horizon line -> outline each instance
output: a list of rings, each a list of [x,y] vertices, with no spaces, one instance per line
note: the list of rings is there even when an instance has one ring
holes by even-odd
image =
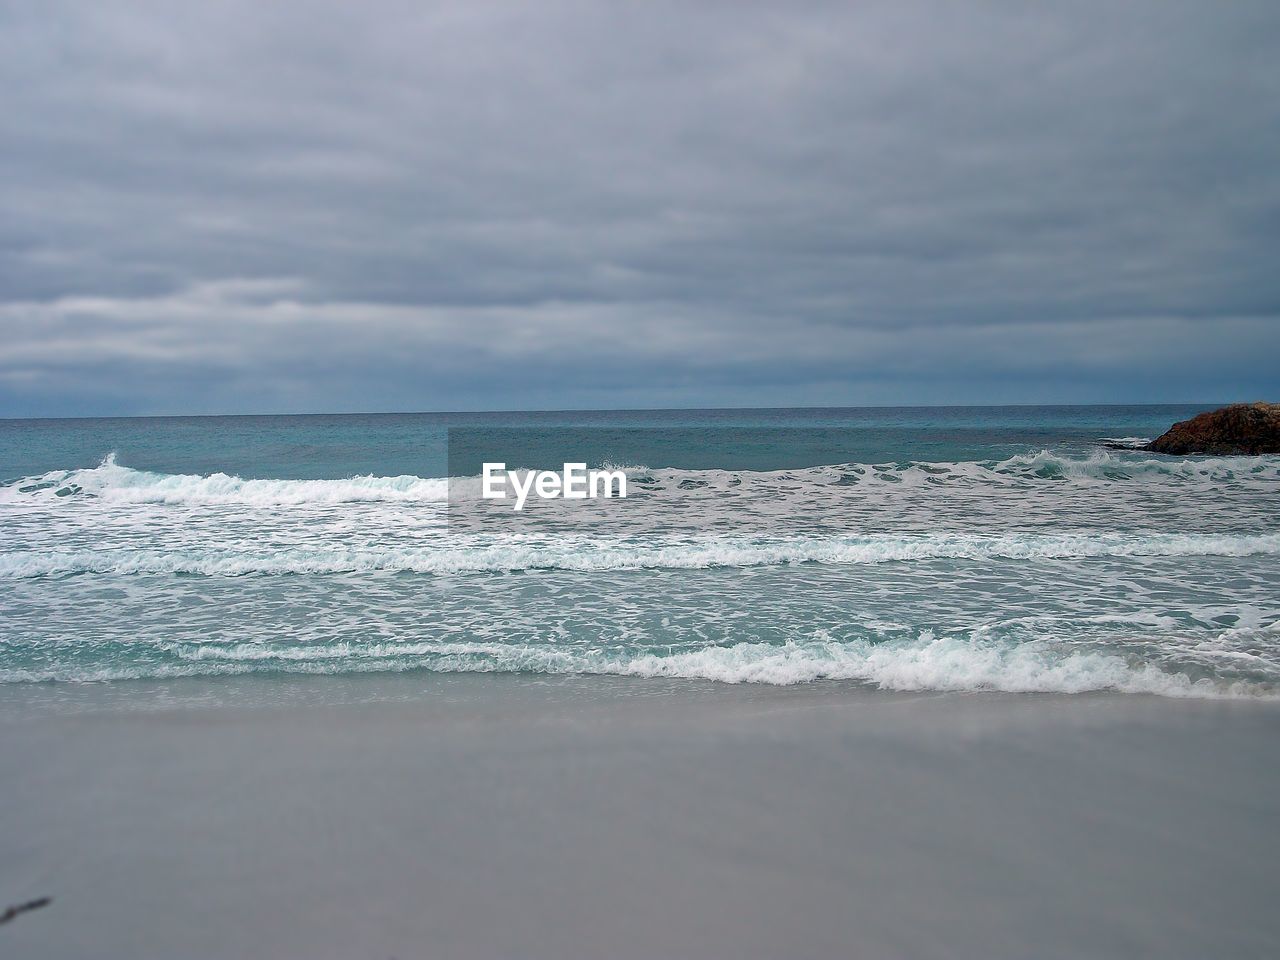
[[[339,411],[181,414],[134,414],[47,416],[0,416],[0,422],[43,421],[177,419],[223,419],[297,417],[441,416],[458,415],[551,414],[590,413],[709,412],[740,411],[745,412],[835,410],[875,410],[964,409],[1166,407],[1203,406],[1207,409],[1215,409],[1235,403],[1249,403],[1261,401],[1232,400],[1228,401],[1213,401],[1073,403],[1050,403],[1028,402],[981,404],[944,404],[938,403],[898,404],[748,406],[668,407],[629,407],[607,408],[582,407],[528,409],[453,410]]]

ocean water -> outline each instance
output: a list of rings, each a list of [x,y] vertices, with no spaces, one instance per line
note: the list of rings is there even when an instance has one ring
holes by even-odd
[[[0,421],[0,683],[16,684],[223,676],[424,671],[618,675],[777,684],[840,680],[893,690],[1118,691],[1185,697],[1280,697],[1280,457],[1170,458],[1102,445],[1105,438],[1136,444],[1200,407],[1030,407],[262,417]],[[478,499],[480,463],[490,458],[523,467],[557,467],[565,460],[622,466],[630,482],[626,501],[534,501],[519,515]]]

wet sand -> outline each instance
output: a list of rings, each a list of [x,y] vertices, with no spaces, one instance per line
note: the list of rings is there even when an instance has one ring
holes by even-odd
[[[1258,958],[1280,956],[1280,703],[1171,700],[1128,695],[889,694],[836,683],[774,688],[626,679],[408,675],[14,686],[1,689],[0,907],[48,895],[53,901],[0,927],[0,956],[51,958],[786,957],[1038,958],[1117,957]]]

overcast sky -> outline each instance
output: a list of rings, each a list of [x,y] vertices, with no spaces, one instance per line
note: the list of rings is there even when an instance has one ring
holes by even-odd
[[[1280,3],[1262,2],[941,3],[377,2],[0,2],[0,416],[748,405],[1280,400]]]

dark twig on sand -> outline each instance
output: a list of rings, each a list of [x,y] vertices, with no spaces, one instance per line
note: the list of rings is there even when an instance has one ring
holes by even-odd
[[[42,908],[50,904],[52,898],[48,897],[42,897],[27,902],[10,906],[0,915],[0,924],[8,923],[19,915],[26,912]]]

